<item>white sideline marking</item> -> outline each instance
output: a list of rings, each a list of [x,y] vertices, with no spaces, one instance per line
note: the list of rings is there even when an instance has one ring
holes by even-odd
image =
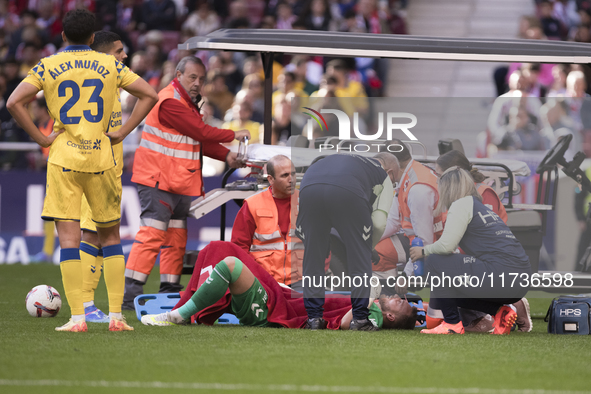
[[[364,392],[383,393],[418,393],[441,394],[589,394],[589,391],[550,390],[538,389],[502,389],[474,388],[396,387],[339,386],[311,385],[288,385],[241,384],[207,383],[160,382],[156,381],[149,382],[131,381],[80,381],[58,380],[18,380],[0,379],[0,386],[49,386],[82,387],[129,388],[180,389],[237,391],[254,391],[258,392],[265,391],[275,392],[284,391],[315,392]]]

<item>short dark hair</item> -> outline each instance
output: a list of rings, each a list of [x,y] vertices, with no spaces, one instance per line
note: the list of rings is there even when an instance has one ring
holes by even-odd
[[[382,329],[400,329],[411,330],[415,328],[416,324],[418,310],[416,307],[412,307],[411,314],[404,316],[400,316],[396,315],[395,321],[390,321],[384,316],[383,324]]]
[[[412,156],[408,147],[408,146],[398,139],[393,139],[388,143],[392,144],[396,144],[401,146],[404,148],[399,152],[391,152],[398,160],[401,163],[409,161],[412,159]]]
[[[87,10],[83,9],[76,9],[68,12],[63,19],[63,30],[66,37],[71,44],[86,44],[94,32],[96,20],[94,14]]]
[[[23,48],[24,49],[28,48],[32,48],[36,50],[40,50],[42,49],[40,45],[36,43],[32,42],[25,42]]]
[[[94,33],[94,40],[90,48],[98,52],[108,52],[112,46],[116,41],[121,41],[121,37],[117,34],[110,31],[101,30]]]
[[[521,66],[521,70],[525,70],[528,69],[531,71],[535,71],[539,72],[541,71],[541,67],[540,63],[523,63]]]
[[[26,16],[29,16],[33,18],[34,19],[38,19],[39,15],[35,10],[29,9],[25,9],[20,15],[21,19]]]
[[[303,20],[299,19],[298,19],[292,23],[292,29],[296,29],[294,30],[301,29],[306,29],[307,27]]]
[[[47,105],[46,100],[44,96],[41,97],[37,98],[36,97],[35,101],[37,105],[41,108],[43,108],[47,109],[48,108]]]
[[[19,66],[21,65],[20,61],[18,61],[14,55],[7,55],[5,59],[4,60],[3,65],[12,64]]]
[[[349,19],[356,18],[357,14],[355,10],[353,8],[349,8],[345,13],[343,16],[343,19]]]
[[[294,72],[288,71],[284,71],[284,73],[285,77],[290,79],[293,82],[297,81],[296,80],[296,76]]]
[[[236,29],[241,28],[249,28],[250,26],[250,21],[246,18],[239,18],[229,22],[228,28],[232,28]]]
[[[348,72],[349,68],[346,62],[342,59],[334,59],[330,61],[326,64],[326,68],[331,67],[338,71]]]

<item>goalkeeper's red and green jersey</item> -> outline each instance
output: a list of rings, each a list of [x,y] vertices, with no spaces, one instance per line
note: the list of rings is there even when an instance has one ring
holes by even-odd
[[[64,133],[57,137],[51,148],[48,161],[61,167],[82,172],[100,172],[116,166],[110,141],[105,134],[110,128],[112,114],[116,108],[120,108],[118,90],[131,84],[139,77],[111,55],[95,52],[85,45],[70,45],[61,52],[43,59],[31,69],[24,81],[44,91],[49,113],[55,121],[53,130],[65,129]]]
[[[382,328],[383,324],[383,315],[378,303],[378,299],[369,306],[369,313],[368,320],[370,320],[374,325],[375,326],[379,328]]]

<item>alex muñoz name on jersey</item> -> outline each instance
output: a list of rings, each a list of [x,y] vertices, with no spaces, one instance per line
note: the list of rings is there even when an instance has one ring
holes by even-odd
[[[69,70],[78,69],[88,69],[92,71],[95,71],[99,74],[104,78],[111,72],[102,65],[100,65],[98,60],[74,60],[72,61],[66,61],[62,63],[58,66],[52,69],[48,69],[50,76],[55,80],[59,76],[65,72]],[[75,64],[72,66],[72,62]]]
[[[120,117],[113,118],[113,113],[120,112],[118,89],[127,87],[140,78],[112,56],[92,51],[88,46],[67,46],[62,52],[40,60],[38,64],[31,69],[24,81],[45,92],[49,112],[55,120],[54,128],[62,128],[66,131],[56,139],[50,151],[48,161],[53,164],[76,171],[85,172],[100,172],[114,167],[115,162],[109,139],[104,133],[114,129],[114,125],[120,122]]]

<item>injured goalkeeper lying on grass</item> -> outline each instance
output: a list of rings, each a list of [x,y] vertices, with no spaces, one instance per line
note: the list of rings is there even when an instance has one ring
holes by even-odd
[[[282,318],[274,322],[269,320],[270,312],[268,304],[269,297],[267,292],[259,280],[247,266],[242,261],[235,257],[226,257],[214,267],[208,279],[203,283],[186,303],[177,309],[156,315],[144,315],[141,320],[144,325],[164,326],[190,323],[192,316],[216,303],[225,296],[229,289],[231,296],[231,309],[239,320],[241,325],[261,327],[282,327],[301,328],[305,320],[298,327],[297,323],[291,322],[282,323]],[[414,329],[416,320],[417,309],[411,306],[404,300],[397,296],[391,296],[381,295],[377,300],[370,299],[370,314],[369,318],[377,328],[388,329]],[[327,302],[325,306],[325,313],[329,324],[328,328],[337,329],[348,329],[352,318],[350,298],[330,298],[335,302]],[[291,303],[301,304],[304,309],[303,299],[300,294],[293,292]],[[285,296],[286,292],[281,292],[279,296]],[[296,310],[300,305],[295,305]],[[275,301],[273,305],[279,304]]]

